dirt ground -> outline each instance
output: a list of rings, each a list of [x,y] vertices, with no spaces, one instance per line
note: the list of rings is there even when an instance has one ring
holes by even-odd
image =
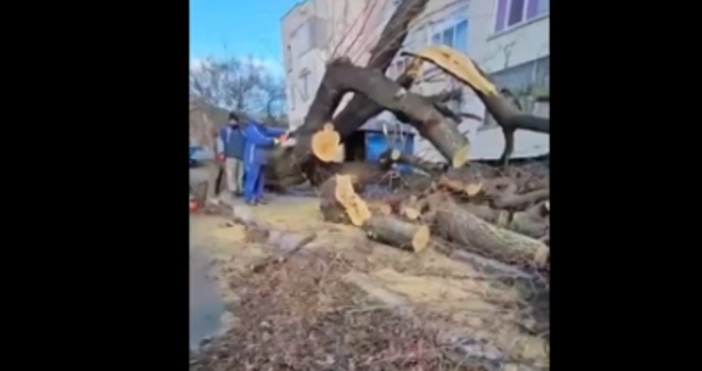
[[[251,267],[271,254],[270,247],[248,241],[245,228],[229,221],[227,215],[191,215],[191,249],[209,259],[213,277],[226,308],[219,337],[206,344],[191,361],[191,369],[206,370],[427,370],[454,369],[525,370],[548,369],[547,334],[540,333],[534,325],[534,315],[527,309],[524,283],[492,277],[467,264],[451,260],[433,249],[413,254],[368,241],[360,230],[353,227],[326,223],[321,220],[317,198],[277,197],[267,205],[250,209],[255,215],[280,229],[317,233],[317,238],[294,256],[257,273],[251,272]]]

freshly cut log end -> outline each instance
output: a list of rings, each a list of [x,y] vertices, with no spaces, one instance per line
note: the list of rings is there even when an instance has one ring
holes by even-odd
[[[392,161],[398,161],[401,157],[402,153],[398,150],[397,149],[393,149],[391,152],[390,157]]]
[[[339,133],[334,130],[334,126],[330,124],[325,124],[322,129],[314,134],[311,139],[311,146],[312,152],[321,162],[331,162],[335,160],[340,150],[340,143],[341,139]]]
[[[481,192],[483,187],[482,182],[477,182],[479,183],[471,183],[465,186],[465,192],[468,196],[472,197],[476,196]]]
[[[353,183],[351,177],[347,175],[336,175],[335,197],[338,203],[342,205],[352,224],[356,226],[362,226],[372,215],[365,201],[357,195],[353,187]]]
[[[412,247],[415,252],[423,251],[429,244],[431,237],[431,233],[429,227],[424,225],[420,225],[412,240]]]
[[[451,164],[453,168],[459,168],[465,165],[469,160],[469,148],[468,146],[464,146],[457,151],[451,160]]]
[[[401,210],[401,215],[408,219],[409,220],[414,221],[418,220],[421,215],[420,211],[412,207],[403,207]]]
[[[387,216],[374,216],[369,219],[363,224],[362,228],[367,234],[369,238],[400,248],[418,252],[424,250],[429,244],[431,237],[431,232],[427,226],[414,224],[410,222],[404,221],[393,215]]]

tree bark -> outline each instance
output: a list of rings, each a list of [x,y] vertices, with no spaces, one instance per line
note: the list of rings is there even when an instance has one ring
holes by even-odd
[[[542,242],[491,224],[485,221],[451,201],[445,201],[437,208],[435,216],[435,230],[437,234],[457,243],[466,250],[477,252],[482,255],[510,264],[525,265],[531,267],[540,268],[545,267],[549,253],[549,248]]]
[[[431,100],[408,91],[396,82],[389,79],[380,71],[363,68],[355,66],[345,59],[336,59],[329,64],[315,101],[326,100],[320,95],[334,94],[339,91],[360,93],[389,110],[403,114],[409,119],[409,123],[416,128],[423,137],[430,141],[445,158],[455,167],[461,167],[466,160],[468,148],[468,139],[460,133],[455,123],[449,120],[439,111]],[[309,141],[298,140],[296,152],[309,152]],[[315,107],[313,103],[309,116],[314,116]],[[346,131],[346,129],[335,125],[336,131]],[[314,126],[310,124],[304,130],[310,130]],[[338,101],[339,97],[332,97],[331,101]],[[314,125],[316,131],[322,128]],[[350,132],[355,131],[361,123]]]
[[[356,226],[360,226],[371,217],[371,213],[366,202],[357,195],[354,188],[354,177],[347,175],[335,175],[324,182],[321,187],[320,200],[320,210],[325,220],[338,223],[349,223]]]
[[[403,220],[393,215],[387,215],[383,216],[374,216],[369,219],[362,225],[362,229],[367,232],[368,237],[391,245],[399,248],[417,252],[424,250],[428,245],[430,241],[430,232],[428,226],[413,224]]]
[[[444,163],[436,163],[424,160],[414,155],[404,153],[396,149],[389,149],[379,156],[382,161],[389,161],[393,163],[405,164],[420,170],[430,175],[437,175],[447,171],[447,165]]]
[[[368,95],[369,91],[362,89],[354,89],[346,84],[337,83],[345,71],[337,67],[337,72],[331,71],[328,67],[303,124],[295,133],[297,141],[296,147],[276,150],[266,170],[267,179],[270,183],[280,186],[300,184],[314,177],[320,162],[308,154],[311,135],[320,129],[326,123],[331,122],[340,135],[342,142],[366,122],[386,109],[384,103]],[[388,99],[397,91],[398,85],[407,89],[413,84],[416,74],[404,73],[396,83],[389,80],[382,75],[394,59],[405,40],[409,24],[425,10],[428,0],[404,0],[397,8],[384,28],[377,43],[371,51],[370,59],[365,72],[373,72],[394,85]],[[348,91],[356,93],[343,110],[332,120],[333,114],[342,98]],[[341,58],[330,62],[329,66],[342,64],[353,67],[348,59]],[[437,101],[426,100],[429,105]],[[400,111],[396,111],[400,115],[405,115]],[[370,77],[361,73],[366,78]]]
[[[371,51],[371,55],[367,68],[385,72],[395,57],[405,41],[409,24],[425,10],[428,0],[404,0],[398,7],[382,31],[379,40]],[[344,109],[334,119],[336,130],[340,133],[342,140],[354,132],[367,121],[385,111],[384,107],[362,94],[355,94]],[[408,90],[417,76],[404,73],[398,78],[397,83]]]

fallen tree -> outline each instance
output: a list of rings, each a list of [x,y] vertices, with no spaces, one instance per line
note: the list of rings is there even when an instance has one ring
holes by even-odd
[[[518,129],[549,133],[549,120],[524,113],[492,83],[486,73],[467,56],[444,46],[433,46],[417,52],[401,52],[412,58],[403,74],[394,81],[383,74],[400,50],[408,27],[425,9],[427,0],[405,0],[399,6],[382,32],[377,45],[372,49],[370,61],[364,68],[354,64],[344,56],[330,61],[302,126],[295,131],[295,146],[278,149],[272,154],[267,172],[270,181],[284,187],[308,181],[322,188],[321,208],[326,220],[356,225],[367,230],[366,221],[376,217],[376,210],[359,196],[367,184],[383,180],[394,163],[403,163],[421,170],[430,181],[413,202],[401,201],[390,207],[395,216],[412,223],[420,222],[431,227],[437,235],[463,244],[479,252],[512,263],[516,261],[540,268],[544,267],[549,250],[544,242],[548,233],[548,215],[542,203],[549,199],[548,176],[535,180],[509,168],[496,169],[469,163],[470,142],[459,132],[456,121],[460,114],[453,112],[441,103],[443,97],[418,95],[410,90],[418,75],[423,63],[431,63],[471,88],[503,129],[506,143],[500,163],[506,167],[514,145],[513,134]],[[416,157],[391,150],[382,155],[378,164],[333,162],[340,145],[369,119],[386,109],[414,128],[437,149],[446,160],[447,164],[435,164]],[[345,93],[354,93],[354,97],[338,115],[334,114]],[[469,231],[469,237],[462,237],[460,231]],[[399,228],[400,223],[389,223]]]
[[[320,211],[326,221],[353,225],[364,231],[370,239],[416,253],[431,247],[470,264],[501,272],[517,272],[516,276],[530,277],[546,275],[550,267],[549,231],[550,227],[550,195],[548,170],[539,163],[518,165],[508,163],[514,147],[514,134],[517,129],[546,133],[550,130],[549,121],[523,112],[491,82],[487,74],[470,58],[446,47],[432,47],[412,53],[403,53],[412,59],[401,76],[395,80],[385,77],[385,71],[402,46],[408,25],[424,12],[428,0],[403,0],[383,31],[366,67],[355,65],[349,58],[341,57],[330,61],[303,124],[292,135],[296,140],[293,146],[276,148],[271,155],[267,172],[268,182],[283,187],[309,182],[320,189]],[[464,113],[454,112],[442,103],[455,92],[432,96],[423,96],[411,90],[423,63],[432,63],[471,88],[500,125],[505,137],[505,147],[498,167],[470,162],[470,142],[458,129],[457,121]],[[385,110],[389,111],[402,121],[414,127],[420,135],[429,141],[445,159],[445,163],[435,163],[388,148],[377,163],[335,162],[339,147],[368,120]],[[386,181],[395,164],[406,164],[419,171],[406,177],[422,178],[421,186],[413,187],[403,182],[396,193],[375,197],[369,197],[368,186]],[[295,251],[315,237],[279,235],[273,232],[260,233],[268,244],[285,244],[284,251]],[[349,92],[355,95],[340,113],[335,115],[343,96]],[[238,218],[253,231],[266,231],[266,226]]]

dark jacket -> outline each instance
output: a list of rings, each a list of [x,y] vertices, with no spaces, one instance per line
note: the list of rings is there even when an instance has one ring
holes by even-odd
[[[244,158],[245,141],[244,136],[240,127],[234,127],[230,125],[227,125],[221,129],[219,134],[223,145],[223,152],[227,158],[233,158],[243,160]]]
[[[265,165],[268,161],[268,148],[273,147],[274,143],[274,138],[283,134],[285,131],[281,129],[267,127],[256,122],[252,121],[245,123],[242,127],[242,132],[245,139],[244,142],[244,161],[245,165],[253,164],[260,165]]]

